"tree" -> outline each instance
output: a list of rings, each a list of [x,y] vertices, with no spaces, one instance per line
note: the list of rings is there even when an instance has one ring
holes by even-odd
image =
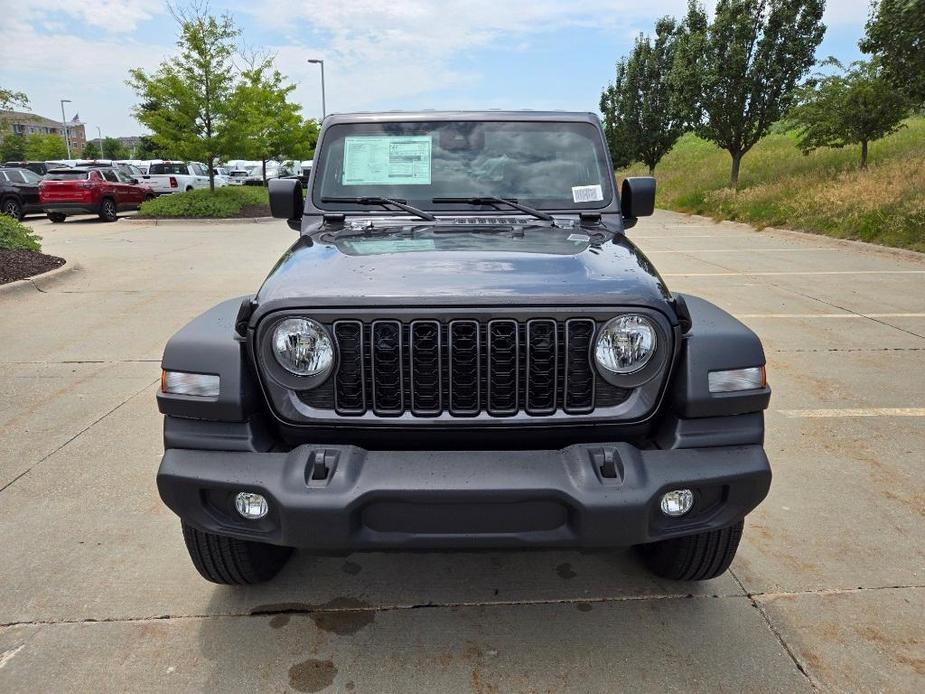
[[[10,132],[5,134],[0,141],[0,161],[21,161],[26,159],[26,142],[23,134]]]
[[[699,135],[727,150],[731,156],[730,187],[737,188],[742,158],[792,105],[798,83],[814,63],[814,53],[826,30],[822,20],[824,0],[718,0],[713,21],[707,25],[702,35],[692,34],[685,39],[702,48],[699,57],[693,58],[695,51],[688,47],[684,54],[694,60],[689,67],[691,79],[696,75],[699,98],[698,109],[703,119],[696,129]]]
[[[67,157],[67,148],[64,140],[60,135],[35,133],[25,136],[25,158],[29,160],[45,161],[63,159]]]
[[[909,103],[905,96],[897,91],[880,73],[874,61],[852,63],[847,70],[833,57],[822,65],[832,65],[841,70],[840,74],[820,75],[808,81],[801,91],[799,104],[791,111],[790,118],[801,128],[798,143],[803,152],[807,153],[819,147],[841,148],[847,145],[861,144],[860,168],[867,168],[868,144],[892,133],[902,127],[901,122],[909,113]]]
[[[81,158],[89,160],[95,160],[103,158],[101,150],[98,143],[94,140],[87,141],[81,153]]]
[[[0,87],[0,111],[11,110],[16,107],[29,109],[29,100],[25,93],[15,91]]]
[[[149,74],[140,68],[131,70],[129,83],[143,101],[134,110],[135,118],[152,131],[151,139],[159,146],[185,159],[206,161],[209,173],[210,189],[214,191],[214,160],[224,152],[225,132],[229,114],[228,103],[236,76],[233,60],[236,40],[240,33],[229,14],[217,18],[208,14],[208,5],[195,2],[186,9],[171,8],[180,30],[177,42],[179,55],[162,63],[155,73]]]
[[[126,159],[128,156],[128,151],[117,138],[107,137],[103,139],[102,146],[102,152],[103,158],[116,160],[121,159]]]
[[[862,51],[876,56],[879,60],[885,78],[904,93],[916,106],[925,103],[925,0],[882,0],[874,3],[866,28],[866,37],[859,42]]]
[[[301,115],[301,106],[288,101],[287,97],[295,89],[278,70],[273,69],[273,59],[269,57],[252,57],[248,69],[242,70],[241,79],[231,95],[229,105],[234,118],[229,120],[227,138],[229,146],[245,157],[261,160],[263,177],[266,183],[266,164],[268,160],[285,157],[301,159],[310,157],[317,139],[318,129],[315,120],[304,120]]]
[[[644,161],[652,175],[658,162],[674,145],[678,138],[690,125],[695,103],[689,91],[676,88],[674,70],[679,34],[689,20],[680,27],[672,17],[664,17],[656,22],[656,35],[654,39],[640,35],[636,40],[632,53],[617,64],[616,80],[602,94],[600,105],[604,118],[604,126],[613,159],[622,166],[636,160]]]
[[[164,148],[154,142],[153,138],[149,136],[140,136],[139,143],[135,149],[134,154],[134,158],[141,160],[164,159],[170,159],[169,149]]]

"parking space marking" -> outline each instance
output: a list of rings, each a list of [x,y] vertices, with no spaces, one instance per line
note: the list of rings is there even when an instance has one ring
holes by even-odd
[[[832,409],[812,409],[778,410],[779,413],[789,418],[838,418],[861,417],[925,417],[925,408],[834,408]]]
[[[782,313],[773,313],[759,314],[736,314],[737,318],[750,319],[830,319],[828,318],[841,319],[846,318],[853,319],[912,318],[918,318],[925,317],[925,313],[815,313],[792,314]]]
[[[663,273],[662,277],[685,277],[689,278],[706,277],[736,277],[759,276],[812,276],[835,275],[868,275],[925,274],[925,270],[846,270],[842,271],[771,271],[737,272],[693,273]]]
[[[811,247],[807,248],[741,248],[719,249],[690,249],[652,250],[647,252],[647,255],[662,254],[679,254],[702,253],[748,253],[746,254],[769,252],[791,252],[814,251],[842,251],[846,249],[836,247]]]

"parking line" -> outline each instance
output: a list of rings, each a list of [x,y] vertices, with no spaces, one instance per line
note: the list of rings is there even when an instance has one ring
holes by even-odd
[[[727,249],[689,249],[681,250],[677,249],[663,250],[651,250],[646,252],[647,255],[662,254],[670,253],[675,254],[704,253],[743,253],[752,254],[758,252],[792,252],[815,251],[841,251],[846,249],[836,247],[812,247],[808,248],[749,248]]]
[[[737,318],[752,319],[833,319],[856,319],[860,318],[869,319],[896,318],[918,318],[925,317],[925,313],[815,313],[794,314],[778,313],[768,313],[766,314],[736,314]]]
[[[925,274],[925,270],[846,270],[844,271],[784,271],[728,272],[702,273],[663,273],[662,277],[739,277],[762,276],[812,276],[835,275],[864,275]]]
[[[840,408],[838,409],[813,409],[777,410],[787,418],[845,418],[868,417],[925,417],[925,408]]]

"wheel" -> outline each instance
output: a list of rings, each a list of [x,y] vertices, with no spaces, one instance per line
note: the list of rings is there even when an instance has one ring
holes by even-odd
[[[726,571],[734,558],[743,531],[744,521],[740,521],[734,525],[718,530],[641,545],[638,548],[649,570],[661,577],[674,580],[691,581],[707,580],[717,577]]]
[[[115,222],[117,219],[117,208],[115,202],[110,198],[104,198],[101,204],[99,216],[104,222]]]
[[[187,186],[185,190],[188,192],[194,190],[193,186]]]
[[[155,196],[152,194],[147,194],[144,198],[144,202],[149,202],[155,200]]]
[[[2,206],[2,213],[7,215],[19,221],[21,221],[24,215],[22,207],[19,201],[15,198],[10,197],[3,201]]]
[[[291,548],[235,539],[201,531],[183,523],[182,527],[185,543],[194,565],[203,578],[214,583],[230,585],[243,585],[261,583],[274,577],[284,565],[292,552]]]
[[[62,213],[48,213],[47,216],[49,220],[53,223],[61,223],[65,221],[66,215]]]

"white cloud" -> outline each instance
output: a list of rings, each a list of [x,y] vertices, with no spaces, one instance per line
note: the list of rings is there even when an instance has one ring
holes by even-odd
[[[82,2],[78,0],[28,0],[17,5],[15,14],[19,20],[40,20],[52,14],[62,14],[92,27],[114,33],[121,33],[134,31],[138,24],[150,19],[163,12],[165,8],[158,0],[93,0],[89,2]]]

